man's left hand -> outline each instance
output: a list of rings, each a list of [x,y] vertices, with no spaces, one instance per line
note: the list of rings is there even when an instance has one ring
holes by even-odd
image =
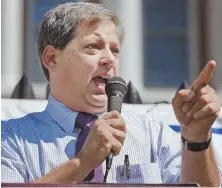
[[[181,126],[181,133],[183,137],[190,141],[195,142],[202,142],[207,140],[210,135],[210,131],[211,127],[218,116],[221,108],[219,100],[216,95],[214,89],[208,85],[211,80],[216,67],[216,61],[210,61],[204,68],[196,80],[194,81],[189,89],[183,89],[178,91],[172,102],[174,111],[177,119]]]

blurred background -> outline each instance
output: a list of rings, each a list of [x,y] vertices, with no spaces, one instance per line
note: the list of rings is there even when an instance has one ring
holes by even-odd
[[[96,0],[92,1],[83,0],[86,2],[103,3],[115,11],[122,20],[126,33],[121,55],[120,74],[127,82],[131,82],[138,92],[144,104],[145,103],[159,101],[171,101],[183,81],[184,86],[189,86],[209,60],[214,59],[217,63],[217,68],[211,83],[222,100],[222,11],[222,0]],[[1,70],[2,98],[24,98],[47,99],[47,83],[41,70],[37,55],[35,42],[38,30],[39,24],[47,11],[58,4],[68,2],[67,0],[1,0],[2,32],[2,48]]]

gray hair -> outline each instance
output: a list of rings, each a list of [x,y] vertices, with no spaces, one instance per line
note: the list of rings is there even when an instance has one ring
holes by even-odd
[[[43,65],[43,61],[42,57],[44,49],[47,45],[51,45],[58,49],[64,49],[68,43],[72,40],[76,33],[76,30],[80,22],[86,20],[90,22],[99,21],[110,20],[116,25],[117,29],[118,37],[121,45],[123,41],[124,33],[122,23],[118,17],[113,11],[101,4],[87,3],[80,2],[78,3],[68,3],[62,4],[48,11],[40,24],[40,27],[36,43],[37,43],[37,48],[38,54],[41,64],[43,71],[48,81],[49,81],[49,73],[47,68]]]

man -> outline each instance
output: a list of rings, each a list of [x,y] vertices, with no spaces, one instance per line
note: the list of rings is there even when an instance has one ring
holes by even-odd
[[[107,178],[107,183],[176,183],[195,182],[205,186],[218,186],[221,181],[210,142],[211,135],[210,128],[220,112],[220,105],[213,89],[208,85],[210,81],[216,65],[214,61],[210,61],[189,89],[179,91],[173,100],[173,107],[177,118],[181,125],[181,135],[185,141],[182,148],[179,140],[175,139],[175,133],[168,127],[149,119],[146,115],[112,112],[106,113],[107,98],[104,90],[106,79],[118,75],[119,70],[119,55],[121,44],[123,40],[123,29],[119,18],[110,10],[99,4],[81,3],[66,3],[58,6],[47,13],[41,24],[37,44],[38,53],[42,64],[43,70],[50,84],[51,90],[47,107],[43,112],[29,114],[22,118],[7,121],[2,123],[2,182],[63,183],[79,183],[86,181],[101,182],[101,178],[97,181],[96,177],[99,173],[104,175],[105,168],[104,161],[110,152],[115,155],[112,166]],[[78,127],[79,114],[93,114],[97,117],[87,125],[92,126],[84,145],[80,147],[80,142],[85,128]],[[124,161],[124,156],[128,156],[130,165],[128,167]],[[92,174],[92,179],[86,179]]]

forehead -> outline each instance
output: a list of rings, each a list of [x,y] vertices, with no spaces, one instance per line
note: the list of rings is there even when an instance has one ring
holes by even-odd
[[[84,40],[90,39],[93,38],[99,38],[103,40],[111,40],[111,41],[120,44],[117,32],[117,28],[113,22],[108,20],[106,21],[98,21],[89,23],[89,22],[84,21],[80,22],[76,32],[76,37],[80,38]]]

